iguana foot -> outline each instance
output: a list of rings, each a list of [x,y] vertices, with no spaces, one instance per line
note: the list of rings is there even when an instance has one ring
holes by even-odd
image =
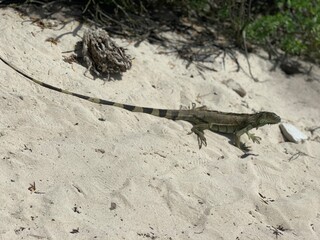
[[[206,138],[205,138],[203,134],[201,135],[197,135],[198,145],[199,145],[199,149],[201,149],[202,145],[207,146]]]
[[[246,152],[250,151],[250,146],[246,146],[246,144],[242,143],[240,140],[240,136],[241,136],[240,134],[236,134],[235,137],[235,146],[237,147],[244,152]]]
[[[251,150],[251,146],[248,146],[244,143],[242,143],[240,149],[245,153],[249,152]]]
[[[198,110],[196,111],[201,110],[205,111],[208,110],[207,106],[204,105],[199,107],[198,106],[197,108],[195,103],[192,103],[191,108],[193,110]]]
[[[261,144],[260,143],[261,138],[257,136],[254,135],[256,134],[250,133],[246,132],[248,133],[246,133],[249,139],[250,139],[255,143]]]
[[[202,145],[207,146],[206,137],[205,139],[203,130],[200,130],[195,127],[194,127],[190,130],[192,131],[187,134],[189,135],[193,133],[195,133],[197,136],[198,144],[200,150],[202,146]]]

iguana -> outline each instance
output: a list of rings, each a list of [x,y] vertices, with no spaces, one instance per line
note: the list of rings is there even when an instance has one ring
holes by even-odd
[[[144,113],[173,120],[182,120],[191,123],[193,126],[191,130],[188,134],[195,133],[197,136],[199,148],[207,145],[206,139],[204,135],[204,130],[210,130],[214,132],[234,134],[235,136],[235,145],[240,149],[240,138],[245,132],[253,142],[260,143],[261,138],[250,133],[248,131],[254,128],[258,128],[268,124],[278,124],[281,120],[279,116],[272,112],[268,112],[264,111],[251,114],[222,112],[219,111],[209,110],[205,107],[201,107],[185,110],[155,109],[157,108],[142,107],[114,102],[102,99],[91,97],[61,89],[35,79],[35,78],[29,76],[9,62],[5,60],[0,56],[0,59],[7,65],[23,76],[37,84],[49,89],[59,92],[77,97],[94,103],[113,106],[133,112]]]

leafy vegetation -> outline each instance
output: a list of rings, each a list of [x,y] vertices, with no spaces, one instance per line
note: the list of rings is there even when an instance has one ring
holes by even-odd
[[[156,41],[158,36],[153,36],[160,31],[165,31],[164,25],[169,26],[174,29],[175,24],[183,18],[187,19],[192,24],[196,18],[196,25],[202,24],[207,27],[213,27],[218,34],[224,35],[228,42],[242,49],[246,49],[246,45],[252,43],[267,49],[269,53],[277,54],[277,49],[281,49],[286,53],[290,55],[301,55],[306,56],[315,61],[320,62],[320,0],[150,0],[84,0],[80,1],[64,0],[70,4],[81,5],[84,14],[90,15],[90,18],[100,22],[101,24],[109,26],[108,30],[118,33],[134,33],[135,37],[141,35],[141,39],[145,39],[151,36]],[[48,0],[44,0],[40,2],[49,2],[53,3],[57,1]],[[20,1],[30,3],[39,1]],[[116,29],[112,24],[121,26]],[[181,27],[179,31],[184,31]],[[4,1],[10,3],[11,1]]]
[[[278,11],[272,15],[265,15],[251,21],[246,29],[248,38],[254,42],[263,45],[268,45],[272,44],[279,47],[287,53],[295,55],[306,55],[312,58],[320,59],[320,0],[280,0],[277,4]]]
[[[142,0],[138,1],[132,0],[101,0],[101,2],[107,3],[126,11],[133,11],[136,13],[143,8],[147,13],[148,10],[164,6],[181,10],[183,12],[188,14],[192,13],[202,17],[216,25],[221,25],[220,30],[231,38],[238,47],[243,47],[243,33],[246,33],[247,42],[256,44],[268,49],[272,48],[274,49],[281,48],[286,54],[297,55],[304,55],[314,59],[320,60],[320,0],[271,0],[267,1],[259,0],[158,0],[150,1]]]

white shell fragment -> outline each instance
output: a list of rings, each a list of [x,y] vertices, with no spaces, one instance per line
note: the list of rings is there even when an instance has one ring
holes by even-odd
[[[298,129],[294,126],[292,124],[286,123],[281,123],[279,127],[280,127],[282,133],[285,138],[286,139],[291,142],[298,143],[302,141],[307,139],[308,137]]]

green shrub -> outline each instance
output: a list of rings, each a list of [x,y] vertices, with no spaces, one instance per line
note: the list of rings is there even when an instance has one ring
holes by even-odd
[[[306,55],[315,58],[320,59],[320,0],[278,0],[278,11],[276,14],[263,16],[254,20],[247,26],[246,30],[248,39],[261,45],[272,44],[276,47],[279,47],[287,53],[297,55]]]
[[[243,48],[243,31],[245,31],[247,43],[254,43],[266,48],[279,48],[292,55],[303,55],[308,56],[314,60],[320,60],[320,0],[275,0],[271,1],[255,0],[154,0],[150,1],[146,0],[99,0],[95,2],[104,6],[104,10],[117,13],[124,13],[124,16],[118,17],[131,17],[125,13],[134,13],[138,15],[152,15],[157,10],[168,10],[173,11],[180,16],[191,16],[190,13],[195,13],[217,28],[221,33],[234,42],[236,46]]]

